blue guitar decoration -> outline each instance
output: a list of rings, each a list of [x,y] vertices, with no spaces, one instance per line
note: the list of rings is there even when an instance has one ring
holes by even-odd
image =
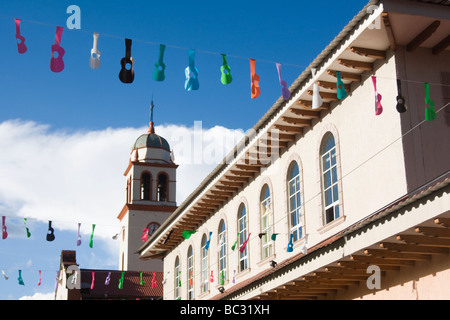
[[[222,54],[223,63],[220,69],[221,71],[221,83],[225,85],[231,83],[232,81],[232,77],[230,73],[231,68],[228,66],[227,62],[227,58],[225,54]]]
[[[291,234],[290,237],[290,242],[288,243],[287,252],[293,252],[293,236],[295,235]]]
[[[158,61],[159,62],[155,63],[155,68],[153,74],[153,79],[156,81],[163,81],[165,78],[165,73],[164,73],[166,66],[163,61],[164,56],[164,52],[166,47],[165,45],[161,44],[159,50],[159,56]]]
[[[213,232],[209,232],[209,238],[206,243],[205,246],[205,250],[208,250],[209,249],[212,233]]]
[[[187,68],[186,66],[185,73],[186,78],[185,83],[185,89],[186,91],[197,90],[199,89],[198,72],[197,68],[195,66],[195,51],[191,49],[189,49],[188,54],[189,60],[189,64]]]
[[[341,75],[340,71],[336,71],[337,83],[337,97],[339,100],[343,99],[347,96],[347,92],[345,90],[343,81],[341,79]]]

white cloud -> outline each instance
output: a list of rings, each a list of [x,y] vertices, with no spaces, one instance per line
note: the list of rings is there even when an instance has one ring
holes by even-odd
[[[55,298],[55,292],[46,293],[42,293],[38,292],[31,296],[24,296],[19,298],[18,300],[54,300]]]
[[[125,180],[123,174],[128,164],[131,148],[137,137],[146,132],[147,128],[131,128],[107,129],[95,131],[52,131],[49,126],[29,121],[12,120],[0,123],[0,209],[3,215],[45,221],[49,220],[58,221],[58,227],[76,230],[78,221],[85,224],[96,223],[95,236],[110,238],[117,230],[118,225],[117,216],[124,204],[125,196]],[[179,166],[177,172],[177,202],[181,203],[225,156],[244,134],[243,130],[233,130],[217,126],[210,129],[201,128],[197,125],[190,127],[171,125],[156,126],[156,132],[167,139],[174,152],[176,162]],[[85,233],[90,232],[90,227],[85,227]]]

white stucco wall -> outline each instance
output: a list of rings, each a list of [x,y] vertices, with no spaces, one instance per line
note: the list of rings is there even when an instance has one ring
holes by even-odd
[[[318,120],[277,160],[265,171],[247,185],[199,228],[198,232],[183,242],[164,259],[164,276],[167,281],[164,288],[164,299],[174,299],[174,264],[177,256],[181,260],[181,299],[187,299],[187,249],[192,245],[194,252],[194,296],[198,299],[207,299],[218,294],[218,255],[217,251],[219,223],[222,219],[226,222],[228,259],[226,289],[233,286],[232,279],[236,269],[236,284],[269,268],[269,260],[282,261],[302,249],[304,239],[296,242],[293,254],[286,251],[289,240],[289,229],[286,187],[287,170],[292,160],[300,160],[302,185],[301,183],[304,229],[303,234],[308,234],[308,246],[312,246],[349,225],[361,219],[406,193],[405,171],[401,139],[400,114],[395,110],[397,92],[395,84],[395,63],[392,57],[384,61],[376,64],[376,71],[378,92],[383,95],[382,104],[384,109],[381,115],[375,117],[374,106],[374,89],[370,75],[364,76],[362,83],[353,85],[350,95]],[[334,133],[340,156],[340,176],[341,182],[340,199],[344,217],[335,221],[325,228],[323,224],[319,155],[320,142],[328,131]],[[275,233],[279,233],[274,244],[274,255],[262,261],[259,236],[260,228],[259,206],[261,189],[266,182],[271,188],[274,211],[273,224]],[[249,230],[251,234],[249,245],[249,269],[238,275],[238,251],[229,249],[236,239],[238,208],[243,200],[247,203]],[[200,287],[201,261],[201,237],[213,231],[209,252],[209,265],[215,277],[215,282],[211,284],[209,292],[202,294]],[[293,280],[296,274],[291,274]]]

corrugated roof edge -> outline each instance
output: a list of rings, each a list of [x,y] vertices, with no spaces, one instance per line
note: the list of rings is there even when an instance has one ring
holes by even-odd
[[[370,0],[364,7],[344,28],[310,64],[292,84],[289,88],[293,96],[301,89],[302,85],[306,84],[311,76],[311,69],[315,68],[319,69],[321,65],[346,39],[357,26],[364,22],[364,18],[368,18],[368,7],[379,4],[381,0]],[[247,145],[248,136],[244,136],[241,140],[215,168],[200,184],[178,207],[156,231],[147,241],[144,245],[139,248],[136,253],[141,254],[152,241],[162,233],[167,226],[171,224],[176,217],[205,189],[209,182],[213,180],[230,162],[226,160],[234,157],[236,146]],[[276,102],[272,106],[259,120],[252,129],[257,132],[267,124],[277,111],[287,102],[280,96]]]

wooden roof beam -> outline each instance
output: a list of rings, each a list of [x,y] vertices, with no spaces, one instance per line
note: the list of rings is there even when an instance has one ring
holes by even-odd
[[[397,259],[386,259],[367,256],[361,256],[355,255],[350,258],[354,261],[359,261],[366,262],[371,264],[380,265],[385,265],[404,266],[409,266],[414,265],[415,261],[411,260]]]
[[[361,75],[347,72],[341,72],[341,78],[342,80],[346,80],[354,82],[361,82]],[[331,76],[336,77],[336,71],[334,70],[328,70],[327,73]]]
[[[234,170],[230,170],[230,174],[232,174],[236,176],[248,177],[250,178],[254,176],[254,172],[242,171]]]
[[[225,176],[225,179],[233,181],[235,181],[248,182],[249,178],[247,177],[230,176]]]
[[[363,252],[367,255],[370,255],[375,257],[389,259],[396,259],[417,260],[427,260],[431,259],[431,255],[427,254],[417,253],[407,253],[392,251],[384,249],[367,249]]]
[[[326,92],[320,92],[320,95],[324,101],[325,100],[338,101],[337,95],[336,93]],[[308,94],[311,95],[313,95],[313,90],[308,90]]]
[[[351,52],[355,53],[361,56],[382,60],[385,60],[386,58],[386,53],[385,51],[372,49],[366,48],[356,47],[352,47],[350,48]]]
[[[258,173],[261,171],[260,166],[261,165],[244,165],[238,164],[237,163],[236,168],[247,171]]]
[[[447,36],[447,37],[437,44],[432,48],[432,53],[433,55],[437,55],[444,51],[450,44],[450,35]]]
[[[383,12],[381,16],[382,18],[390,45],[390,47],[392,51],[396,51],[397,47],[397,45],[392,27],[390,21],[389,16],[387,12]]]
[[[274,128],[284,132],[296,133],[297,134],[303,133],[303,129],[300,127],[292,126],[288,126],[275,124],[274,127]]]
[[[365,71],[373,71],[373,64],[371,63],[359,61],[344,59],[338,59],[339,64],[340,64],[348,68]],[[342,81],[344,78],[343,79],[341,74]]]
[[[398,235],[396,240],[407,242],[405,243],[422,244],[431,246],[446,247],[450,247],[450,239],[446,239],[417,235]]]
[[[332,90],[337,90],[337,84],[336,82],[320,81],[320,79],[317,83],[319,86],[325,89]],[[344,84],[344,88],[346,91],[350,91],[350,84]]]
[[[295,108],[290,108],[289,111],[299,116],[302,116],[308,118],[316,118],[316,119],[320,118],[320,110],[307,110]]]
[[[367,263],[363,263],[358,261],[340,261],[339,260],[338,265],[339,266],[352,269],[362,269],[366,271],[369,265]],[[398,271],[401,269],[397,266],[381,265],[383,266],[379,266],[381,271]]]
[[[310,100],[298,100],[297,103],[298,106],[301,107],[305,108],[307,110],[312,110],[312,101]],[[326,102],[323,102],[321,106],[317,109],[314,109],[319,111],[321,110],[325,110],[330,108],[330,103]]]
[[[435,237],[437,237],[450,238],[450,229],[446,228],[434,227],[428,227],[420,226],[415,228],[415,232],[420,233],[424,235]]]
[[[408,43],[406,47],[407,51],[412,52],[416,49],[424,42],[437,30],[440,25],[440,20],[436,20],[433,22],[412,40]]]
[[[281,119],[282,121],[287,123],[296,125],[301,126],[311,126],[312,124],[311,120],[309,119],[298,118],[286,117],[282,117]]]
[[[440,247],[424,246],[420,246],[413,244],[402,244],[396,243],[382,242],[384,243],[380,243],[380,247],[383,248],[400,252],[420,253],[439,254],[448,254],[449,250],[448,248]]]
[[[267,136],[272,139],[277,139],[281,142],[288,142],[295,141],[296,137],[296,135],[294,134],[288,134],[282,133],[274,134],[270,132],[267,132]],[[259,173],[259,170],[258,171]]]
[[[445,227],[450,228],[450,218],[436,218],[434,221],[434,223]]]

